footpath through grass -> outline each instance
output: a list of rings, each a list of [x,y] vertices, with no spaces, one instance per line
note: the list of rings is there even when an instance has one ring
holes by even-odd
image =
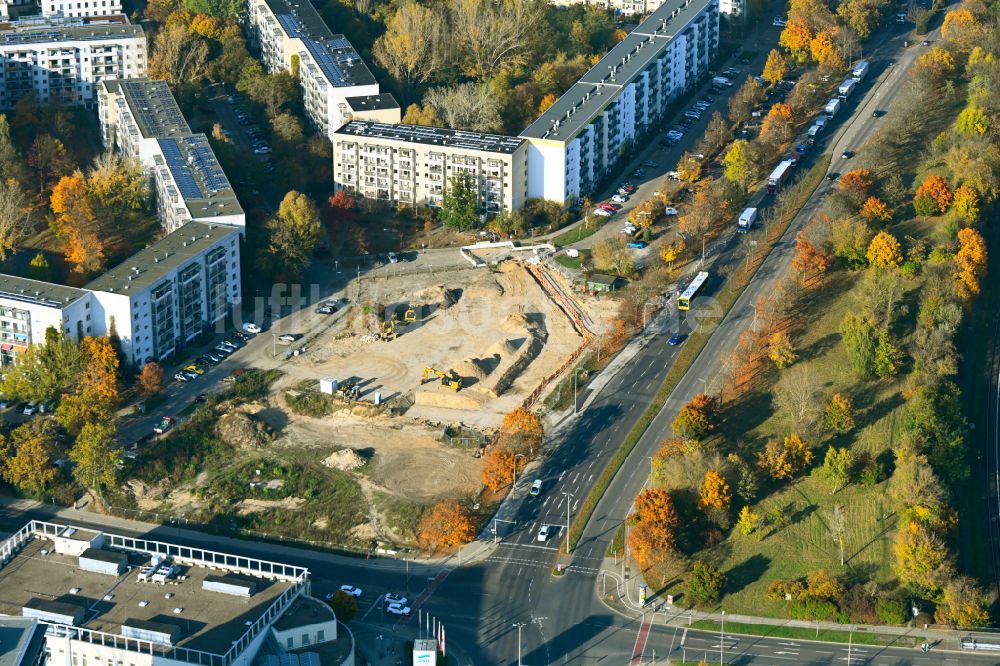
[[[784,625],[756,624],[726,621],[724,632],[728,633],[756,636],[797,639],[839,643],[846,644],[850,643],[862,645],[904,647],[916,647],[924,640],[924,636],[908,634],[903,635],[876,633],[860,630],[853,631],[809,628]],[[712,620],[699,620],[692,623],[691,628],[709,631],[721,631],[720,621]]]
[[[627,434],[621,445],[613,455],[581,505],[570,527],[569,549],[575,548],[598,504],[622,465],[664,405],[670,394],[689,369],[706,345],[714,330],[714,329],[693,332],[681,350],[653,400]],[[797,185],[797,195],[782,218],[772,223],[764,250],[756,254],[753,263],[745,264],[728,279],[715,296],[717,306],[721,313],[720,322],[726,316],[778,240],[783,236],[799,211],[822,180],[829,166],[830,155],[822,155],[819,160]]]

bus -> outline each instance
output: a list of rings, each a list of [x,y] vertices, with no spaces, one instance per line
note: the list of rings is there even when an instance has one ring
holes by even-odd
[[[678,297],[678,310],[689,310],[691,301],[703,287],[709,275],[708,272],[701,271],[697,274],[692,281]]]

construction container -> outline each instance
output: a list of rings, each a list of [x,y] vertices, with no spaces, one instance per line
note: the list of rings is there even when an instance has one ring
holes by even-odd
[[[338,380],[334,378],[325,378],[319,380],[319,388],[321,393],[333,395],[336,392],[339,386]]]

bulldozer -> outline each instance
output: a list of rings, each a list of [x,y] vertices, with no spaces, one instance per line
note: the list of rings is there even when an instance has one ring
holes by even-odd
[[[380,333],[381,340],[386,341],[394,340],[397,337],[396,324],[394,320],[389,320],[387,321],[383,321]]]
[[[424,367],[422,384],[435,376],[440,378],[441,384],[457,392],[462,388],[462,377],[452,370],[443,372],[430,367]]]

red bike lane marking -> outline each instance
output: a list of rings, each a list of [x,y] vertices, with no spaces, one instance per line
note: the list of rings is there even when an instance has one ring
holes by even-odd
[[[638,632],[630,664],[633,666],[638,666],[641,662],[651,627],[651,623],[644,620],[641,625]]]

